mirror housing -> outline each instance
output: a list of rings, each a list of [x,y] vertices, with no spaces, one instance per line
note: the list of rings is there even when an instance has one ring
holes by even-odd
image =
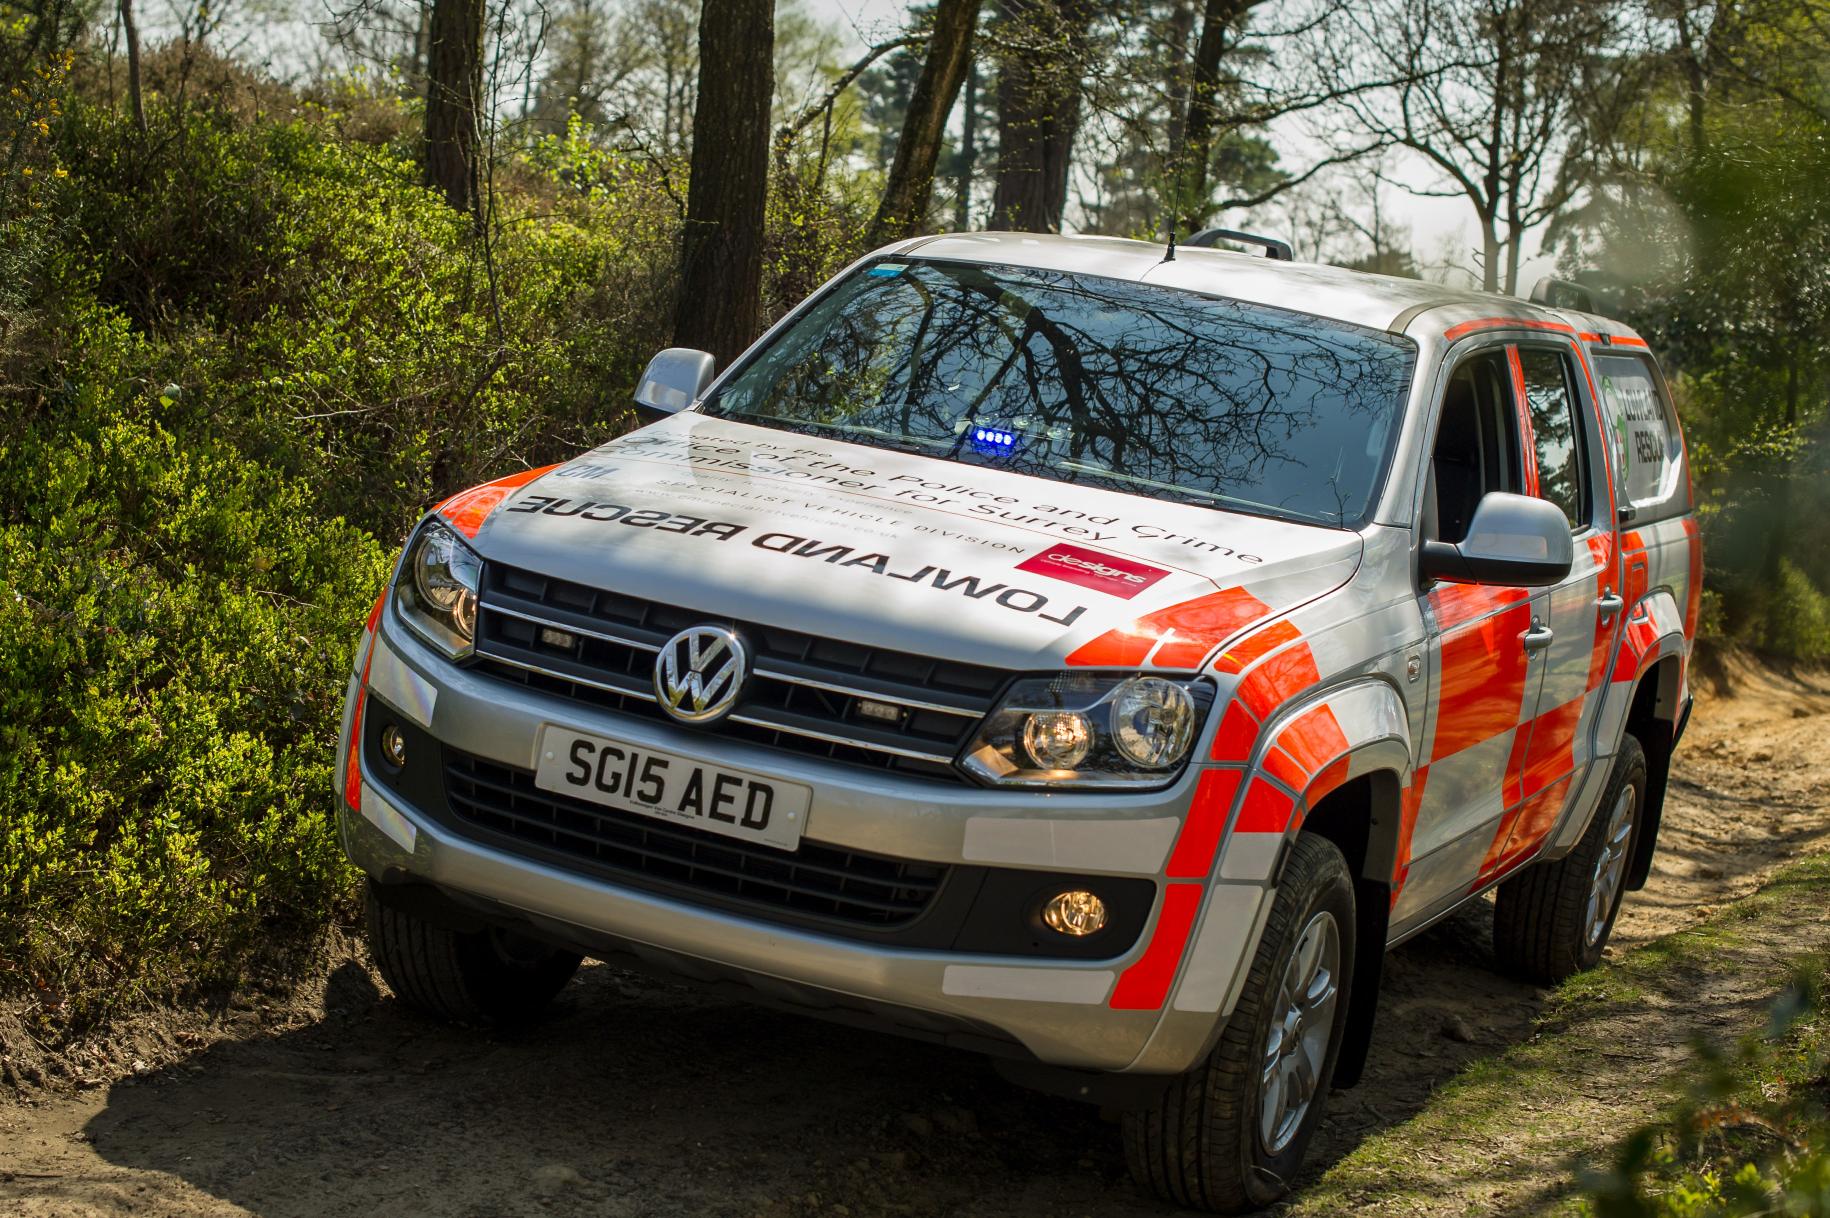
[[[698,399],[714,378],[715,358],[707,352],[688,348],[667,348],[655,355],[647,366],[634,394],[637,405],[664,414],[672,414],[684,409]]]
[[[1528,588],[1554,585],[1568,576],[1573,562],[1573,543],[1569,523],[1561,508],[1543,499],[1495,491],[1485,494],[1477,505],[1466,536],[1460,544],[1426,539],[1421,548],[1421,572],[1424,578],[1452,582]]]

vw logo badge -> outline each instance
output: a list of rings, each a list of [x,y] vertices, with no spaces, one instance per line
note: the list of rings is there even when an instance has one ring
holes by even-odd
[[[700,625],[679,632],[662,647],[656,661],[654,684],[661,708],[672,717],[685,723],[706,724],[725,716],[735,704],[748,669],[748,651],[740,636],[721,626]]]

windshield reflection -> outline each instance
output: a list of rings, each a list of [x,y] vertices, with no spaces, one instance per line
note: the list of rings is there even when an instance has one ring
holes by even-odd
[[[706,407],[707,413],[1070,482],[1335,525],[1362,519],[1381,476],[1415,356],[1408,339],[1297,313],[1122,280],[1011,267],[885,260],[857,271],[739,372]]]

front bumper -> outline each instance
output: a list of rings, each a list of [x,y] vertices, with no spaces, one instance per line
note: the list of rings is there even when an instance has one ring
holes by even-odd
[[[1116,959],[1084,960],[923,949],[857,940],[621,884],[487,842],[414,805],[364,749],[361,756],[360,815],[339,798],[340,837],[351,860],[382,883],[421,882],[515,916],[547,937],[605,955],[625,953],[688,976],[746,984],[761,996],[842,1017],[848,1014],[982,1047],[999,1041],[1046,1064],[1089,1070],[1160,1073],[1184,1069],[1203,1054],[1218,1022],[1213,1012],[1117,1009],[1108,1003],[1118,976],[1147,952],[1158,910],[1153,907],[1135,943]],[[1124,796],[983,791],[871,772],[591,708],[505,684],[442,661],[396,624],[384,613],[370,664],[368,696],[449,748],[506,766],[533,770],[540,729],[555,723],[813,788],[806,838],[840,848],[952,866],[1159,880],[1195,784],[1195,769],[1166,791]],[[360,691],[352,678],[343,739],[347,748],[350,711]]]

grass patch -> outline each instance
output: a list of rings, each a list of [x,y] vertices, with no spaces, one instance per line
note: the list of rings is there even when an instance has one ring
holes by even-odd
[[[1583,1171],[1584,1197],[1564,1207],[1569,1212],[1601,1218],[1745,1218],[1768,1215],[1830,1215],[1830,1004],[1830,952],[1796,959],[1763,1032],[1743,1037],[1732,1050],[1699,1040],[1681,1099],[1666,1116],[1637,1130],[1623,1142],[1605,1169]]]
[[[1681,1217],[1720,1213],[1830,1214],[1830,1190],[1811,1208],[1787,1208],[1786,1182],[1823,1174],[1824,1063],[1830,1048],[1830,1021],[1824,1014],[1826,952],[1830,950],[1830,853],[1789,864],[1752,895],[1691,928],[1628,953],[1618,961],[1572,979],[1551,995],[1536,1035],[1504,1053],[1472,1063],[1411,1119],[1369,1138],[1306,1188],[1287,1212],[1296,1215],[1567,1211]],[[1766,1210],[1733,1208],[1742,1194],[1763,1197]],[[1611,1167],[1583,1174],[1584,1166],[1604,1162]],[[1620,1130],[1639,1129],[1623,1143]]]

